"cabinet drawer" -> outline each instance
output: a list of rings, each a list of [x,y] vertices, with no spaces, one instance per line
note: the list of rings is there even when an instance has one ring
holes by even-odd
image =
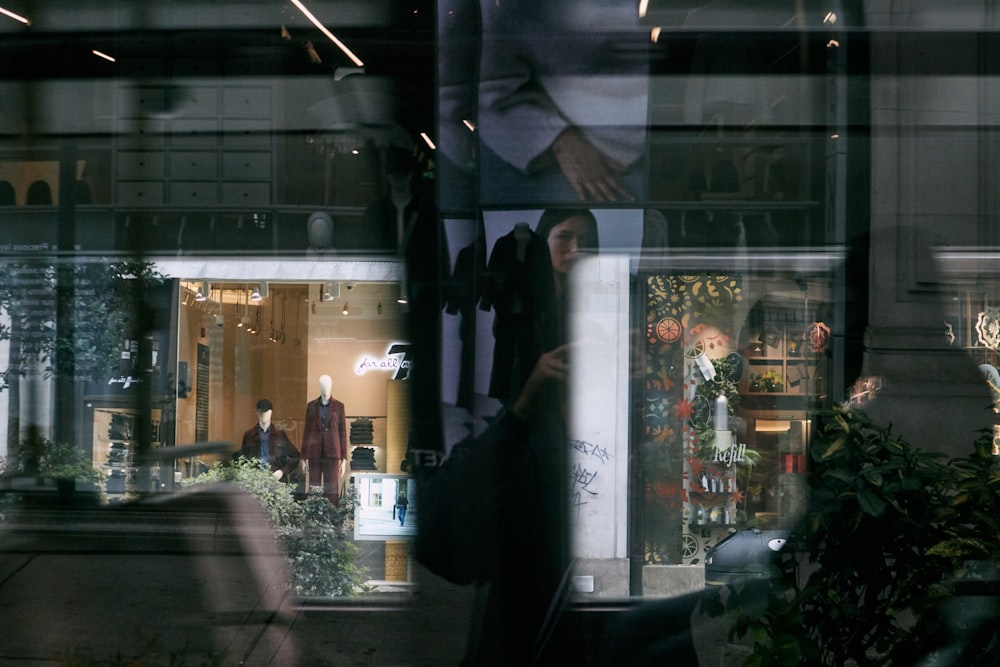
[[[134,145],[139,143],[156,142],[161,142],[166,129],[166,124],[162,119],[148,118],[143,120],[119,118],[114,123],[116,138],[116,142],[121,145]]]
[[[164,196],[164,183],[155,181],[146,182],[119,182],[116,186],[116,196],[118,204],[124,206],[157,206],[163,204]]]
[[[223,115],[227,117],[248,118],[271,118],[271,92],[269,87],[236,87],[223,89]]]
[[[223,145],[229,147],[257,147],[270,145],[270,136],[271,124],[269,120],[236,119],[238,120],[225,119],[223,123]]]
[[[189,182],[182,181],[170,183],[170,203],[193,206],[214,205],[218,203],[217,183],[213,182]]]
[[[217,168],[217,156],[216,152],[200,151],[175,151],[170,154],[170,176],[172,180],[214,180],[218,177]]]
[[[270,190],[271,182],[239,182],[235,183],[222,183],[223,203],[227,205],[252,206],[267,206],[271,204]]]
[[[158,86],[130,86],[119,89],[118,93],[117,106],[120,118],[143,118],[164,112],[167,107],[167,92],[165,88]]]
[[[177,89],[174,93],[174,106],[176,113],[187,116],[215,117],[218,113],[218,90],[213,87],[190,86]],[[194,72],[194,74],[207,74],[212,72],[206,71],[204,72]],[[190,67],[196,67],[192,63]]]
[[[121,180],[156,180],[164,177],[164,168],[165,160],[163,152],[145,151],[120,151],[117,155],[117,178]]]
[[[222,161],[222,173],[224,179],[269,179],[271,175],[271,154],[267,152],[228,152],[223,154]]]
[[[181,118],[173,120],[170,124],[171,142],[172,146],[186,146],[195,145],[199,146],[216,145],[218,138],[218,122],[214,119]]]

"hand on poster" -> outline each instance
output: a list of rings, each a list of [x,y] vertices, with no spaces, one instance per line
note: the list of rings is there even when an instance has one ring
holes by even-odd
[[[606,156],[572,128],[567,128],[552,142],[551,151],[564,175],[581,201],[611,202],[620,201],[634,201],[634,196],[617,180],[616,175],[625,171],[625,166]]]

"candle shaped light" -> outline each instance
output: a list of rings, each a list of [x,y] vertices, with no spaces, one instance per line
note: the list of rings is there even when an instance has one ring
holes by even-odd
[[[725,395],[720,394],[715,402],[713,420],[713,428],[715,432],[715,438],[714,443],[717,453],[723,452],[731,447],[732,443],[732,434],[729,429],[728,401]]]
[[[715,401],[713,427],[716,432],[728,431],[728,400],[724,394],[720,394]]]

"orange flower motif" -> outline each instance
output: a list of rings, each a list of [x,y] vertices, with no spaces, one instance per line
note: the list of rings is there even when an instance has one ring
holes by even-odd
[[[675,416],[683,421],[689,420],[693,414],[694,408],[692,401],[688,399],[680,399],[674,404],[673,409]]]
[[[677,495],[680,489],[678,483],[669,483],[655,482],[655,490],[658,496],[665,498],[675,496]]]

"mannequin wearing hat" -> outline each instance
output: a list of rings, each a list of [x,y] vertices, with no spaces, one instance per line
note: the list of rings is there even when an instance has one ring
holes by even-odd
[[[322,486],[324,495],[335,505],[339,505],[340,481],[348,446],[345,408],[343,403],[332,397],[332,378],[328,375],[322,375],[319,379],[320,396],[307,403],[302,444],[302,455],[308,463],[309,486]]]
[[[262,399],[257,402],[256,409],[258,422],[243,434],[241,447],[233,456],[234,460],[240,458],[260,460],[262,466],[271,471],[275,477],[287,483],[293,471],[299,466],[300,453],[282,430],[271,424],[273,407],[269,399]]]

